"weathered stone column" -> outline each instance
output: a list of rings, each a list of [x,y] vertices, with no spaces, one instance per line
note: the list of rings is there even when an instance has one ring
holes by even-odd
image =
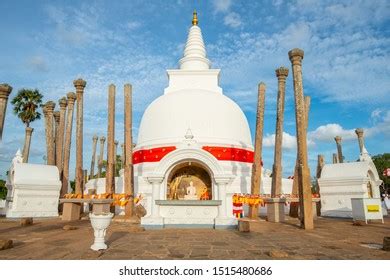
[[[109,194],[115,193],[114,169],[115,161],[115,148],[114,144],[115,134],[115,85],[109,85],[108,100],[108,120],[107,143],[107,158],[106,181],[106,193],[111,193]]]
[[[340,136],[336,136],[334,139],[336,143],[337,147],[338,162],[341,163],[343,163],[343,158],[341,142],[342,142],[342,137]]]
[[[284,111],[285,95],[285,87],[286,79],[288,75],[288,69],[284,67],[281,67],[275,70],[278,81],[278,85],[277,108],[277,112],[276,129],[275,138],[274,159],[274,163],[273,167],[272,178],[271,197],[275,197],[280,196],[282,189],[282,152],[283,130]]]
[[[26,127],[25,132],[25,138],[23,152],[23,163],[28,163],[29,155],[31,140],[32,133],[34,129],[30,127]]]
[[[0,84],[0,142],[2,139],[3,130],[5,118],[7,105],[8,101],[8,98],[12,90],[12,88],[10,85],[6,84]]]
[[[310,182],[310,175],[308,167],[307,142],[305,107],[303,91],[302,72],[302,61],[304,54],[303,50],[299,49],[294,49],[288,52],[289,58],[292,64],[293,79],[294,85],[295,106],[296,124],[297,146],[298,152],[299,171],[298,173],[299,177],[298,184],[301,215],[301,226],[305,229],[313,229],[312,197]]]
[[[98,138],[98,136],[96,135],[94,135],[92,141],[93,139],[92,152],[91,166],[90,171],[90,178],[91,180],[94,176],[95,161],[96,155],[96,149]]]
[[[318,160],[316,173],[316,177],[318,180],[321,176],[321,174],[324,164],[325,164],[324,161],[324,155],[320,155],[322,154],[318,155]]]
[[[101,178],[102,170],[103,166],[104,152],[104,147],[106,138],[103,136],[101,137],[100,138],[100,151],[98,161],[98,178]]]
[[[114,177],[116,176],[117,172],[117,159],[118,145],[119,143],[116,139],[114,142],[115,147],[114,150]]]
[[[75,190],[76,194],[82,194],[84,189],[83,182],[83,95],[84,89],[86,85],[86,80],[78,79],[73,82],[76,89],[77,103],[76,126],[76,167]]]
[[[295,168],[294,173],[293,184],[292,191],[292,195],[295,197],[299,195],[298,183],[299,179],[299,171],[298,173],[299,166],[298,159],[299,155],[297,150],[297,156]],[[304,96],[305,110],[305,127],[307,132],[308,124],[308,118],[309,116],[311,99],[310,96]],[[289,216],[294,217],[298,217],[299,208],[299,204],[297,203],[291,203],[290,205],[290,209]],[[308,180],[310,181],[310,171],[308,171],[308,176],[309,176]]]
[[[360,154],[364,153],[363,152],[364,142],[364,130],[361,128],[357,128],[355,131],[356,134],[358,138],[359,144]]]
[[[63,171],[63,175],[61,192],[60,194],[62,198],[68,191],[69,181],[70,183],[69,174],[69,164],[70,158],[71,142],[72,134],[73,114],[74,106],[76,98],[76,95],[72,92],[71,92],[67,94],[67,102],[68,106],[67,115],[66,126],[65,137],[64,148]]]
[[[339,163],[338,162],[338,158],[336,153],[333,153],[333,164]]]
[[[125,168],[124,167],[125,151],[125,147],[123,142],[121,145],[121,169]]]
[[[47,158],[47,164],[50,165],[55,165],[55,147],[54,126],[53,119],[54,121],[53,115],[55,106],[55,102],[49,101],[45,103],[43,110],[45,121],[46,126],[45,127],[46,136]]]
[[[64,145],[64,139],[66,119],[66,115],[67,101],[65,97],[63,97],[57,102],[59,102],[60,110],[60,119],[58,131],[58,140],[56,144],[56,164],[60,174],[60,178],[62,178],[63,163]]]
[[[124,144],[124,186],[125,194],[130,196],[129,202],[125,208],[125,215],[129,217],[134,216],[134,198],[133,163],[132,150],[133,146],[132,139],[132,88],[131,84],[125,84],[124,89],[124,130],[125,135]]]
[[[55,162],[56,166],[58,166],[57,163],[58,163],[57,158],[57,144],[59,140],[58,141],[59,135],[59,129],[60,117],[60,113],[59,111],[55,111],[53,112],[54,122],[54,138],[55,156]]]
[[[265,99],[265,94],[266,86],[262,81],[258,87],[258,102],[257,106],[256,129],[254,151],[254,161],[252,166],[251,187],[251,194],[256,195],[260,193],[260,188],[262,173],[262,167],[261,163],[262,159],[262,151],[263,133],[264,121]],[[254,219],[258,217],[258,207],[252,206],[249,210],[248,217]]]

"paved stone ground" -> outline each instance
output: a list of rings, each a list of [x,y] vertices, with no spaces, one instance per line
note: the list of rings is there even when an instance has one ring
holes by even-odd
[[[0,218],[0,239],[12,239],[14,243],[14,248],[0,251],[0,259],[272,259],[270,252],[281,251],[288,254],[288,259],[390,259],[390,253],[380,249],[384,236],[390,236],[390,218],[385,218],[385,225],[377,222],[355,227],[350,219],[340,219],[320,218],[315,221],[315,230],[305,231],[298,228],[298,220],[294,219],[278,224],[261,221],[251,225],[252,232],[242,233],[235,230],[189,229],[169,229],[140,231],[138,226],[120,222],[112,222],[107,235],[108,250],[95,252],[89,248],[93,240],[93,231],[88,220],[82,220],[74,222],[64,222],[59,219],[34,221],[33,226],[21,227],[18,222]],[[76,226],[77,230],[63,230],[64,225]]]

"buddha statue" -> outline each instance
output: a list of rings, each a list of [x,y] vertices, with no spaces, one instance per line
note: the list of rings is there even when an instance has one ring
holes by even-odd
[[[196,189],[193,184],[193,180],[192,182],[191,180],[189,186],[187,186],[186,191],[186,195],[184,196],[184,200],[198,200],[197,194],[196,193]]]

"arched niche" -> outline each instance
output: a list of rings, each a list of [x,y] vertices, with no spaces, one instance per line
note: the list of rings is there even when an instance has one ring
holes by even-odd
[[[198,200],[211,200],[213,191],[212,188],[212,178],[210,172],[206,166],[199,162],[195,161],[185,161],[176,164],[171,169],[167,177],[166,192],[166,199],[170,200],[179,199],[179,200],[184,199],[187,192],[187,188],[192,184],[196,190],[196,195]]]

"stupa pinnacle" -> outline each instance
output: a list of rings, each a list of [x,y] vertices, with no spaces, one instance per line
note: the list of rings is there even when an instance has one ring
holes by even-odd
[[[182,59],[181,58],[179,62],[180,66],[180,69],[187,70],[205,70],[210,69],[210,62],[206,56],[206,50],[205,45],[203,39],[201,30],[198,25],[198,18],[195,10],[193,14],[192,24],[191,28],[190,28],[186,44],[184,51],[184,55]]]

